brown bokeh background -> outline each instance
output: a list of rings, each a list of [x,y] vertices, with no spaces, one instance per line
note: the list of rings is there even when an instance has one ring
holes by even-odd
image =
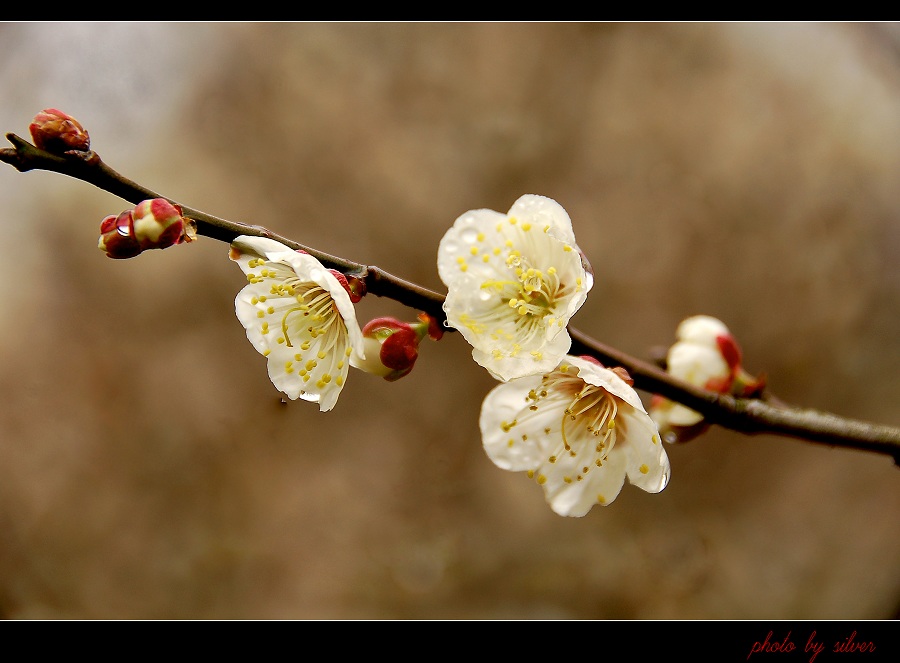
[[[900,602],[900,474],[888,457],[772,436],[745,437],[719,428],[686,445],[669,448],[673,480],[659,496],[626,485],[615,503],[576,520],[554,515],[533,481],[495,468],[481,450],[477,423],[481,400],[494,383],[455,333],[425,345],[414,373],[394,384],[354,371],[333,412],[300,401],[283,404],[234,315],[233,298],[245,281],[222,243],[209,239],[124,261],[109,260],[96,247],[100,219],[130,205],[85,183],[49,172],[20,173],[0,163],[0,218],[6,255],[0,269],[0,615],[14,619],[884,619],[896,616]],[[434,260],[439,239],[460,213],[482,207],[504,211],[524,192],[551,196],[569,211],[581,247],[594,265],[596,285],[572,325],[637,357],[671,342],[678,321],[697,312],[718,316],[739,336],[749,371],[767,373],[774,394],[799,405],[900,427],[900,30],[896,24],[550,24],[0,23],[0,129],[27,137],[30,118],[42,108],[61,107],[88,127],[94,149],[119,172],[177,201],[222,217],[261,225],[323,251],[373,265],[442,292]],[[358,306],[361,322],[377,315],[416,315],[393,301],[369,297]]]

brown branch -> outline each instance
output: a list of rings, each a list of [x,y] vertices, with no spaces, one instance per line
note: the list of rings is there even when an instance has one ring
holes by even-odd
[[[680,403],[703,414],[707,422],[746,434],[769,434],[786,436],[837,447],[868,451],[889,455],[900,466],[900,429],[841,417],[828,413],[781,404],[771,398],[737,398],[704,390],[677,379],[654,365],[607,346],[575,329],[569,328],[572,339],[571,354],[590,354],[608,366],[623,366],[633,378],[635,387]],[[271,238],[295,249],[302,249],[315,257],[327,267],[341,271],[364,281],[368,293],[390,298],[414,309],[426,312],[441,321],[445,320],[443,295],[399,278],[377,267],[357,263],[327,254],[276,234],[264,227],[221,219],[167,198],[171,202],[180,206],[185,216],[197,221],[197,233],[228,243],[241,234]],[[107,166],[95,152],[72,151],[59,156],[42,150],[10,132],[7,137],[14,147],[0,149],[0,160],[11,165],[21,172],[38,169],[55,172],[82,180],[135,204],[147,199],[165,197],[126,178]]]
[[[277,234],[264,227],[226,220],[192,208],[133,182],[111,168],[93,151],[85,152],[72,151],[61,156],[40,149],[13,133],[9,133],[5,136],[16,147],[0,149],[0,161],[8,163],[21,172],[39,169],[60,173],[89,183],[136,205],[146,199],[165,198],[182,209],[183,215],[196,221],[198,234],[229,243],[240,234],[270,238],[295,249],[301,249],[314,256],[326,267],[335,269],[364,281],[367,293],[390,298],[410,307],[428,313],[440,321],[444,321],[443,295],[397,277],[377,267],[356,263],[318,250]]]

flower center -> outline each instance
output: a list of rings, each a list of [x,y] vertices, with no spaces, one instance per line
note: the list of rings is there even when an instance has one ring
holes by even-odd
[[[333,380],[338,385],[342,385],[344,371],[351,349],[346,342],[346,328],[332,296],[328,290],[314,282],[303,281],[290,269],[278,263],[267,263],[261,258],[250,262],[250,267],[263,267],[259,274],[249,273],[247,278],[252,283],[270,280],[269,294],[256,296],[250,302],[258,307],[262,335],[267,337],[280,327],[281,334],[274,338],[279,346],[293,349],[293,354],[286,356],[283,368],[287,374],[297,373],[305,384],[311,380],[320,390]],[[268,315],[281,322],[277,327],[266,322]]]
[[[527,345],[548,326],[556,324],[562,326],[566,323],[553,315],[559,302],[569,294],[565,284],[560,281],[556,267],[552,266],[543,271],[531,266],[518,250],[510,250],[505,262],[514,278],[502,279],[487,279],[480,285],[483,291],[494,291],[500,302],[504,302],[516,312],[513,320],[515,327],[515,343],[510,356],[517,354],[517,349]],[[505,307],[499,306],[478,321],[482,323],[501,322],[508,319]]]
[[[481,288],[492,288],[498,291],[501,297],[508,300],[508,305],[515,310],[521,318],[521,322],[527,324],[538,320],[543,321],[544,316],[553,311],[563,289],[558,276],[556,268],[552,266],[547,269],[546,273],[530,265],[518,250],[510,250],[506,260],[507,267],[512,271],[516,278],[507,280],[488,280],[482,284]]]
[[[330,294],[323,288],[316,285],[299,287],[283,283],[272,286],[272,293],[279,296],[289,296],[296,293],[297,305],[289,308],[283,314],[281,325],[287,347],[293,347],[290,335],[291,329],[300,336],[308,336],[313,339],[321,336],[329,335],[325,341],[331,340],[323,350],[328,350],[334,343],[335,323],[339,317],[335,304]],[[293,323],[289,324],[289,320],[296,314],[302,314]]]
[[[555,372],[545,376],[540,393],[536,394],[538,400],[552,391],[558,391],[562,399],[570,401],[564,409],[560,428],[563,445],[563,451],[573,458],[579,455],[591,456],[592,463],[586,463],[585,472],[594,464],[600,466],[615,445],[616,439],[616,422],[617,406],[615,398],[603,388],[585,383],[579,378],[570,376],[562,372]]]
[[[617,403],[615,397],[603,388],[585,383],[581,378],[567,373],[568,368],[564,364],[560,369],[544,376],[539,387],[530,391],[525,398],[529,405],[511,422],[503,422],[501,426],[505,432],[550,408],[560,413],[560,443],[550,447],[547,462],[554,464],[566,457],[576,470],[574,476],[563,477],[566,482],[579,481],[595,466],[600,467],[615,446],[617,434],[616,427]],[[549,436],[553,433],[552,428],[546,427],[543,432]]]

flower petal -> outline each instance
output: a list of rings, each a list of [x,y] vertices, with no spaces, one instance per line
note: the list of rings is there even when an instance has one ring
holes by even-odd
[[[624,401],[635,409],[644,412],[642,401],[634,389],[613,371],[597,364],[580,357],[568,356],[565,363],[575,368],[578,376],[588,384],[601,387],[610,393]]]
[[[484,450],[492,461],[502,469],[513,471],[535,470],[546,460],[548,437],[545,428],[559,428],[559,413],[549,408],[534,413],[529,410],[527,394],[532,390],[540,387],[542,376],[529,376],[498,385],[488,393],[481,407],[480,425]]]
[[[620,493],[625,481],[627,457],[623,454],[611,453],[601,467],[595,467],[580,480],[572,478],[572,472],[581,469],[560,464],[558,475],[569,478],[568,481],[554,477],[544,484],[547,499],[553,511],[560,515],[574,517],[580,517],[586,515],[592,507],[599,504],[604,506],[612,503]]]
[[[622,448],[627,457],[627,477],[630,483],[650,493],[658,493],[665,488],[671,475],[670,464],[655,423],[645,412],[627,408],[621,408],[618,417],[619,425],[623,430]]]

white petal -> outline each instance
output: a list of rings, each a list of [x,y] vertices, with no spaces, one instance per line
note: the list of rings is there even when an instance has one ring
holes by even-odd
[[[530,376],[498,385],[488,394],[483,402],[479,422],[484,450],[490,459],[501,469],[516,471],[535,470],[546,457],[545,449],[547,437],[543,429],[549,425],[557,428],[562,412],[554,413],[548,408],[538,412],[538,416],[529,416],[527,393],[540,386],[542,376]]]
[[[622,435],[613,452],[619,452],[627,457],[627,475],[629,482],[651,493],[658,493],[666,487],[671,473],[670,464],[655,423],[645,412],[623,407],[619,411],[617,418]]]
[[[534,350],[537,354],[532,353],[528,346],[521,349],[513,356],[506,355],[499,358],[494,357],[493,352],[486,352],[476,348],[472,352],[473,358],[477,363],[487,369],[495,379],[505,381],[537,373],[542,375],[554,369],[559,363],[560,358],[567,353],[571,345],[571,338],[566,330],[561,330],[553,339],[540,346],[540,350]]]
[[[676,342],[669,350],[667,358],[667,369],[670,374],[693,385],[704,387],[710,378],[727,379],[731,372],[730,368],[718,350],[713,348],[686,342]]]
[[[566,361],[578,370],[578,376],[589,384],[601,387],[613,395],[618,397],[639,411],[645,411],[637,391],[611,370],[584,359],[570,355],[566,357]]]
[[[588,473],[582,475],[583,479],[567,482],[554,475],[549,476],[544,485],[546,497],[553,511],[563,516],[580,517],[586,515],[594,505],[609,505],[615,500],[624,484],[627,458],[624,454],[616,454],[614,449],[600,467],[593,466]]]
[[[570,217],[563,207],[553,199],[535,194],[527,194],[522,196],[513,204],[508,213],[510,217],[515,217],[521,221],[530,222],[543,231],[545,227],[550,226],[547,232],[569,244],[575,246],[575,238]]]
[[[680,341],[690,342],[704,345],[713,349],[717,348],[716,337],[730,335],[729,330],[725,324],[716,318],[705,315],[697,315],[683,320],[676,329],[676,338]]]
[[[667,421],[670,426],[691,426],[696,424],[703,420],[703,415],[679,403],[673,403],[667,414]]]
[[[444,236],[439,244],[437,265],[440,278],[448,288],[461,276],[468,272],[470,262],[474,265],[473,269],[482,270],[487,269],[473,259],[472,248],[479,250],[480,243],[488,233],[496,235],[496,224],[507,219],[506,215],[488,209],[479,209],[467,212],[459,216]],[[490,243],[491,250],[497,244],[495,240]],[[461,269],[461,265],[466,265],[466,270]]]
[[[268,253],[291,252],[293,250],[283,244],[272,239],[245,235],[242,235],[235,238],[231,244],[232,249],[239,251],[241,255],[234,260],[243,266],[252,258],[266,257]]]

